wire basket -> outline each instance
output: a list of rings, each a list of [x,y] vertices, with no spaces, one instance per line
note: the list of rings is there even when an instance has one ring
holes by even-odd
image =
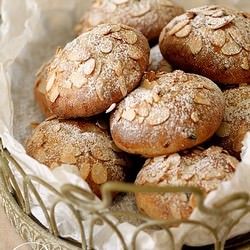
[[[214,245],[204,247],[200,249],[250,249],[250,247],[239,248],[240,245],[246,245],[250,239],[249,234],[237,237],[226,242],[226,240],[233,227],[248,213],[250,209],[248,205],[249,195],[245,193],[239,193],[225,198],[218,203],[215,208],[209,208],[204,205],[204,197],[202,191],[194,187],[175,187],[171,186],[161,187],[139,187],[132,184],[118,183],[107,183],[102,186],[102,200],[98,202],[94,199],[94,195],[87,191],[76,186],[68,184],[63,185],[60,192],[36,176],[26,175],[20,166],[0,142],[0,196],[6,213],[12,225],[14,225],[23,239],[29,242],[36,242],[33,249],[41,249],[41,246],[45,246],[50,250],[68,249],[72,250],[77,249],[95,249],[95,243],[93,239],[93,234],[96,225],[107,224],[119,239],[122,249],[130,249],[135,250],[137,238],[141,231],[155,228],[164,230],[166,236],[170,244],[166,249],[196,249],[185,246],[181,243],[178,245],[175,244],[174,237],[170,229],[171,225],[188,224],[200,225],[213,235],[214,241]],[[169,192],[174,193],[179,192],[195,194],[197,205],[200,211],[211,216],[223,218],[223,226],[217,228],[213,228],[206,224],[198,221],[190,220],[173,220],[169,221],[157,220],[153,220],[136,212],[118,211],[114,211],[108,210],[112,202],[112,191],[123,192]],[[56,220],[56,208],[59,203],[64,203],[72,212],[74,218],[78,224],[81,236],[81,241],[77,242],[71,239],[62,238],[58,230]],[[110,218],[110,216],[118,217],[121,216],[127,219],[135,218],[139,220],[140,224],[134,234],[131,241],[131,245],[127,245],[125,240],[122,234]],[[41,209],[49,227],[45,228],[31,213],[30,200],[31,195],[34,196]],[[36,188],[36,183],[40,184],[56,197],[55,201],[49,209],[45,204]],[[14,168],[22,177],[23,184],[17,183],[13,173]],[[238,216],[233,220],[229,215],[231,212],[238,210]],[[89,227],[85,228],[81,222],[87,219],[90,221]]]

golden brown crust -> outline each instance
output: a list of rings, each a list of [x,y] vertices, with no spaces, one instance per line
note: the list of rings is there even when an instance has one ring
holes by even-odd
[[[107,24],[96,27],[89,32],[83,34],[71,42],[67,44],[63,50],[59,52],[49,67],[49,75],[46,88],[46,96],[50,110],[60,117],[67,118],[86,117],[95,115],[101,113],[110,107],[114,103],[118,102],[122,99],[138,85],[144,72],[147,67],[149,59],[149,47],[148,42],[144,36],[138,31],[127,26],[121,25]]]
[[[83,179],[87,181],[94,193],[99,196],[101,195],[100,190],[100,185],[108,181],[125,181],[125,176],[127,163],[124,153],[118,150],[107,133],[94,124],[80,120],[63,120],[53,119],[45,121],[35,128],[31,136],[27,141],[26,146],[27,153],[35,159],[51,168],[54,168],[64,164],[72,165],[78,168]]]
[[[177,186],[195,186],[203,190],[205,195],[217,188],[220,183],[230,179],[235,171],[236,166],[238,162],[237,159],[231,156],[225,151],[222,148],[213,146],[206,150],[198,148],[180,155],[176,153],[167,157],[166,156],[149,159],[139,173],[135,182],[137,185],[162,186],[170,185]],[[187,219],[190,215],[196,206],[195,200],[193,194],[177,193],[176,194],[170,193],[161,194],[149,193],[139,193],[135,195],[137,205],[140,211],[147,214],[149,216],[158,219]]]
[[[205,141],[213,135],[220,125],[224,112],[224,99],[222,93],[215,83],[206,78],[197,75],[187,74],[182,71],[176,71],[166,74],[156,74],[154,78],[149,73],[149,79],[144,79],[139,87],[125,98],[119,105],[111,117],[110,125],[112,138],[118,147],[127,152],[152,157],[160,155],[169,154],[190,148]]]
[[[43,114],[47,117],[49,117],[53,115],[53,113],[49,110],[47,100],[45,95],[46,93],[46,87],[48,75],[48,71],[49,63],[43,64],[37,73],[36,76],[34,88],[34,92],[35,98]]]
[[[192,72],[206,76],[215,82],[229,84],[250,83],[250,18],[249,14],[216,6],[206,6],[198,8],[192,9],[184,14],[172,20],[163,30],[160,37],[160,48],[165,58],[175,67],[185,71]]]
[[[141,31],[149,40],[153,40],[158,38],[163,27],[174,17],[184,13],[184,9],[178,5],[169,0],[143,0],[139,1],[129,0],[97,0],[92,6],[89,11],[86,12],[82,18],[80,23],[76,27],[76,32],[78,35],[82,33],[87,31],[94,26],[105,23],[119,23],[127,25],[135,28]]]
[[[160,72],[164,72],[169,73],[173,71],[173,69],[172,67],[163,57],[160,50],[159,45],[157,45],[152,48],[151,47],[150,53],[150,57],[149,62],[148,71]]]
[[[242,147],[242,142],[247,132],[250,131],[250,86],[245,86],[234,89],[227,90],[223,93],[225,100],[225,112],[222,124],[216,133],[217,137],[216,136],[216,141],[220,147],[221,146],[233,155],[239,158]]]

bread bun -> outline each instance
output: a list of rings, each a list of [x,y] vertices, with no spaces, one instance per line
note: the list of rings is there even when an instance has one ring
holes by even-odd
[[[142,0],[138,1],[130,0],[97,0],[92,6],[89,11],[86,12],[82,18],[80,23],[76,27],[76,32],[78,35],[82,33],[87,31],[94,26],[105,23],[119,23],[127,25],[135,28],[139,30],[146,36],[148,40],[154,40],[158,38],[163,27],[174,17],[184,13],[184,9],[170,0]]]
[[[246,86],[238,88],[226,90],[223,94],[225,99],[225,112],[222,124],[216,133],[217,137],[216,140],[217,144],[224,148],[231,154],[239,158],[242,147],[243,147],[242,142],[247,132],[250,132],[250,86]]]
[[[186,13],[173,19],[163,30],[160,37],[160,48],[163,55],[173,67],[205,76],[215,82],[229,84],[250,83],[250,15],[236,10],[232,10],[216,6],[205,6],[189,10]]]
[[[26,150],[28,154],[40,162],[51,168],[57,167],[63,164],[73,165],[79,170],[82,177],[88,183],[90,187],[96,195],[101,196],[100,189],[101,184],[111,181],[125,181],[128,162],[126,160],[125,154],[123,153],[115,146],[107,132],[101,129],[95,124],[81,120],[63,120],[53,119],[45,121],[35,128],[32,134],[26,144]]]
[[[88,33],[85,33],[66,45],[64,49],[60,51],[50,65],[48,71],[48,79],[46,87],[46,96],[49,108],[54,114],[62,118],[66,118],[89,117],[101,113],[110,107],[114,103],[118,102],[122,99],[139,84],[142,76],[148,65],[149,57],[149,47],[148,42],[144,36],[138,31],[132,28],[122,25],[106,24],[96,27]]]
[[[205,195],[214,190],[224,181],[230,180],[234,172],[238,162],[237,159],[227,154],[222,148],[216,147],[212,147],[206,150],[196,149],[185,153],[179,154],[176,153],[169,156],[166,156],[149,159],[139,173],[135,181],[136,185],[145,186],[166,186],[170,185],[175,186],[194,186],[204,191]],[[195,207],[197,207],[193,193],[182,193],[137,193],[135,194],[137,206],[140,211],[156,219],[162,219],[166,220],[177,219],[187,219],[190,215]]]
[[[182,71],[175,71],[169,74],[164,73],[152,75],[152,72],[145,76],[140,86],[130,94],[119,104],[117,108],[111,116],[110,125],[112,138],[118,147],[127,152],[134,154],[139,154],[150,157],[173,153],[193,147],[205,141],[213,135],[221,124],[224,112],[224,99],[221,91],[212,81],[199,75],[187,74]]]

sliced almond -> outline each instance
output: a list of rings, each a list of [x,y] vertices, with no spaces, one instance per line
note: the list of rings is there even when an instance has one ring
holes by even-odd
[[[190,25],[186,25],[186,26],[177,32],[175,34],[176,37],[181,38],[187,37],[191,32],[192,30],[192,26]]]
[[[139,17],[144,15],[150,11],[151,10],[150,1],[141,1],[136,4],[135,2],[132,6],[132,9],[130,11],[131,16],[135,17]]]
[[[213,34],[210,40],[213,45],[216,46],[220,47],[224,46],[224,45],[226,41],[226,33],[222,30],[215,30],[213,33]]]
[[[51,89],[54,83],[56,78],[56,74],[54,72],[49,78],[46,86],[46,90],[48,93]]]
[[[115,64],[114,69],[114,70],[117,76],[119,77],[123,74],[123,70],[122,63],[119,61]]]
[[[39,83],[36,83],[36,85],[38,89],[39,92],[43,94],[46,94],[46,83],[47,85],[46,81],[39,81]]]
[[[153,92],[152,95],[154,102],[158,103],[161,99],[159,95],[157,93]]]
[[[138,115],[142,117],[147,117],[149,114],[149,105],[146,101],[142,101],[144,102],[139,103],[136,108],[135,110]]]
[[[185,19],[183,20],[182,20],[174,25],[172,28],[168,33],[170,34],[168,35],[173,35],[175,34],[182,29],[191,22],[190,21],[189,19]]]
[[[130,57],[135,60],[138,60],[142,58],[143,57],[143,53],[142,50],[135,46],[131,45],[129,46],[128,47],[128,53],[129,57]]]
[[[119,24],[113,24],[112,27],[111,31],[114,32],[119,32],[121,29],[121,25]]]
[[[81,177],[85,180],[87,179],[90,173],[91,169],[91,164],[89,163],[83,163],[80,167],[80,173]]]
[[[132,44],[132,45],[136,43],[138,39],[137,36],[137,35],[134,31],[130,30],[128,30],[123,33],[123,38],[128,44]]]
[[[64,151],[63,151],[61,155],[60,160],[62,163],[69,164],[74,164],[76,163],[76,159],[73,153],[74,152]]]
[[[168,120],[170,116],[170,112],[168,108],[163,106],[164,107],[158,108],[160,107],[155,107],[152,109],[151,110],[149,115],[146,120],[147,124],[152,125],[150,126],[155,126],[160,125]]]
[[[194,101],[195,103],[209,106],[211,105],[210,101],[204,96],[200,94],[199,94],[195,96]]]
[[[75,87],[80,88],[87,82],[87,79],[84,77],[78,72],[73,72],[70,76],[69,78],[72,83]]]
[[[52,103],[55,102],[59,95],[60,94],[58,88],[56,87],[54,88],[50,91],[49,98]]]
[[[93,146],[91,149],[91,153],[93,156],[95,158],[102,161],[108,161],[113,159],[114,158],[114,154],[112,150],[111,149],[109,150],[102,145],[103,146]]]
[[[125,119],[125,120],[132,121],[136,118],[136,114],[134,110],[132,109],[127,110],[123,111],[123,112],[121,117]]]
[[[60,83],[60,87],[67,88],[65,89],[70,89],[72,86],[72,82],[70,80],[66,80],[68,81],[63,82],[62,86]]]
[[[159,5],[165,6],[169,7],[167,6],[174,6],[173,2],[172,2],[168,0],[158,0]]]
[[[113,48],[113,44],[111,40],[107,38],[103,38],[100,44],[100,48],[101,52],[105,53],[106,54],[110,53],[111,52]]]
[[[95,59],[93,58],[92,58],[88,60],[83,64],[83,70],[85,75],[91,75],[95,69],[96,63]]]
[[[248,57],[244,57],[241,65],[241,68],[245,70],[249,70],[250,68],[248,60]]]
[[[118,79],[117,85],[118,84],[123,97],[124,97],[126,96],[128,92],[127,91],[126,81],[124,76],[120,76]]]
[[[108,178],[107,168],[103,166],[103,165],[99,163],[94,163],[96,164],[93,164],[91,172],[91,176],[93,181],[97,184],[102,184],[106,182],[107,182]]]
[[[104,89],[103,85],[104,87],[104,82],[100,79],[99,78],[96,82],[95,87],[98,98],[102,101],[104,101]]]
[[[188,41],[188,45],[193,55],[195,55],[199,53],[201,51],[202,47],[202,38],[198,36],[197,37],[193,37]]]
[[[191,120],[192,118],[193,122],[197,123],[199,121],[199,117],[197,112],[193,112],[191,115]]]
[[[234,20],[235,16],[227,16],[220,18],[216,18],[210,17],[206,19],[206,25],[210,28],[215,30],[223,27],[230,23]]]
[[[219,128],[216,132],[216,134],[217,136],[222,138],[227,137],[231,134],[231,132],[230,125],[228,123],[224,122],[222,122],[220,127]]]
[[[235,27],[230,27],[232,28],[228,29],[228,31],[230,35],[237,44],[241,46],[244,44],[244,39],[239,29]]]
[[[118,5],[126,3],[128,3],[128,0],[112,0],[112,2]]]
[[[230,55],[228,56],[239,54],[242,50],[241,46],[240,46],[232,40],[228,42],[222,47],[222,50],[221,50],[224,55]]]
[[[109,108],[107,109],[105,113],[107,114],[108,113],[112,112],[116,107],[117,106],[116,103],[112,103],[114,104],[111,104]]]
[[[140,86],[141,87],[146,89],[149,90],[154,89],[152,88],[156,85],[158,85],[156,81],[152,81],[152,82],[147,79],[143,80],[143,81]]]

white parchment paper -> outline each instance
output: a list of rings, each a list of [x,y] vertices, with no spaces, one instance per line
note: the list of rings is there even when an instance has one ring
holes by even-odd
[[[26,173],[38,176],[59,190],[63,184],[70,183],[88,189],[87,185],[70,166],[65,166],[52,172],[45,166],[26,155],[25,151],[22,145],[31,130],[30,123],[35,122],[40,122],[44,119],[35,103],[33,95],[33,85],[35,74],[39,67],[52,56],[57,46],[62,46],[74,37],[73,28],[91,1],[84,0],[0,0],[2,20],[0,32],[0,136],[13,157],[19,162]],[[250,133],[244,143],[243,157],[232,180],[221,185],[217,190],[209,194],[206,200],[207,205],[235,192],[245,192],[250,193],[250,183],[247,178],[250,174]],[[75,239],[80,241],[80,233],[76,224],[72,222],[71,211],[61,203],[58,207],[57,220],[61,235]],[[200,245],[211,243],[211,239],[207,233],[199,228],[185,225],[173,230],[177,243],[182,240],[185,234],[190,233],[185,242],[194,245]],[[94,240],[96,249],[116,250],[121,248],[119,240],[108,226],[97,226],[94,235]],[[150,235],[146,233],[140,233],[137,243],[138,249],[166,249],[169,240],[162,231],[156,231]],[[128,246],[136,227],[127,222],[119,223],[115,218],[111,218],[124,235]],[[217,4],[228,5],[250,11],[250,5],[249,0],[225,0],[212,1]],[[250,217],[248,216],[235,227],[231,236],[238,235],[250,231]],[[218,222],[203,215],[195,210],[190,218],[210,222],[212,227]],[[210,1],[204,0],[187,1],[179,0],[178,2],[188,8],[205,4]],[[35,201],[32,202],[32,213],[46,226],[46,221]],[[39,192],[48,205],[54,198],[44,189],[40,188]],[[83,222],[87,228],[89,220]]]

